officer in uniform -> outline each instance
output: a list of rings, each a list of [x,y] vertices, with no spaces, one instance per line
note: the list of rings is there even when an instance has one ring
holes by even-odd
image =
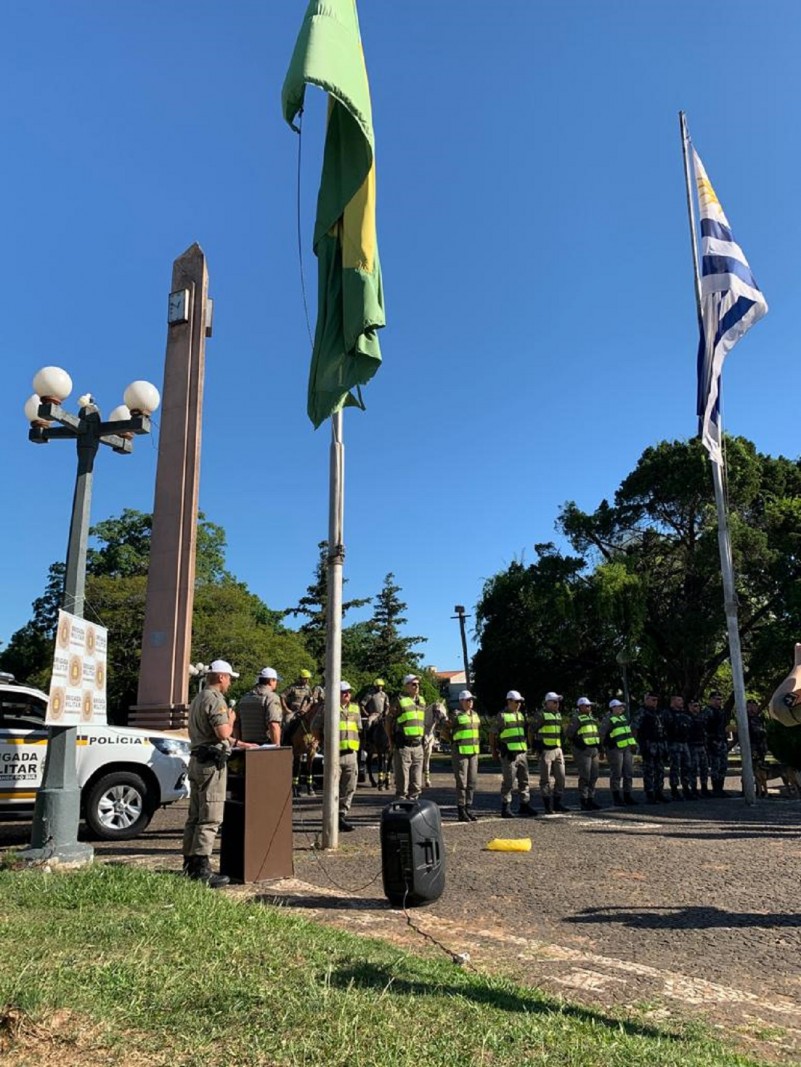
[[[540,791],[546,814],[569,811],[562,799],[565,788],[565,762],[562,744],[562,733],[563,721],[560,703],[564,697],[550,690],[545,696],[543,709],[536,712],[532,718],[530,732],[534,751],[539,757]]]
[[[669,777],[672,800],[692,799],[691,778],[691,761],[689,747],[689,740],[692,722],[689,712],[685,710],[683,697],[679,695],[672,695],[670,705],[665,721],[669,760]],[[678,790],[681,784],[683,793]]]
[[[311,672],[307,669],[301,669],[295,682],[281,693],[281,697],[287,712],[287,721],[291,720],[308,708],[312,704]]]
[[[642,706],[638,710],[635,719],[636,725],[634,733],[642,757],[643,783],[648,803],[670,803],[669,798],[664,795],[664,755],[665,743],[663,719],[659,711],[657,694],[649,691],[645,693]]]
[[[260,671],[254,687],[239,700],[237,715],[237,735],[241,740],[259,745],[268,743],[277,745],[281,744],[281,729],[283,711],[280,699],[275,691],[277,687],[278,679],[277,671],[270,667],[265,667]]]
[[[423,779],[423,737],[425,726],[425,703],[419,694],[419,678],[412,673],[403,678],[404,691],[391,706],[389,720],[389,730],[393,754],[393,766],[397,798],[415,800],[421,795]]]
[[[366,772],[365,768],[367,755],[365,746],[367,741],[367,728],[372,722],[385,718],[389,711],[390,704],[389,695],[384,691],[385,681],[381,678],[376,678],[372,686],[360,703],[360,707],[362,726],[362,743],[359,753],[359,765],[358,780],[360,784],[366,782]]]
[[[339,830],[345,832],[353,831],[355,827],[347,819],[356,790],[358,771],[358,753],[360,741],[361,717],[359,707],[351,704],[352,689],[349,683],[343,680],[340,684],[339,752],[340,779],[339,784]]]
[[[599,758],[600,742],[599,723],[592,713],[593,703],[586,697],[580,697],[577,702],[576,711],[567,729],[567,737],[573,741],[573,751],[577,769],[581,809],[585,811],[601,810],[602,806],[595,800],[595,789],[599,771]]]
[[[689,701],[688,707],[689,719],[688,744],[690,756],[690,788],[691,796],[696,799],[709,796],[708,776],[709,772],[706,745],[706,732],[704,719],[701,713],[701,705],[697,698]]]
[[[623,702],[614,698],[608,705],[608,711],[600,726],[600,734],[601,742],[605,747],[610,767],[610,785],[614,806],[637,805],[632,793],[633,775],[633,757],[636,745]]]
[[[206,683],[190,704],[188,728],[191,753],[188,772],[190,786],[189,811],[183,834],[183,870],[185,875],[214,889],[227,885],[230,879],[226,876],[213,873],[210,862],[216,836],[222,820],[227,780],[227,762],[232,746],[231,741],[234,723],[234,712],[228,708],[225,697],[233,678],[240,677],[226,660],[214,660],[206,675]],[[256,747],[246,742],[234,741],[233,747],[251,748]]]
[[[516,783],[519,800],[518,815],[525,817],[536,817],[537,813],[530,803],[530,787],[525,718],[522,712],[523,698],[517,690],[510,690],[506,697],[506,708],[497,715],[490,737],[493,759],[500,760],[502,771],[501,804],[501,818],[514,818],[515,814],[511,811],[512,793]]]
[[[449,722],[444,726],[444,730],[450,737],[453,769],[456,786],[458,822],[476,822],[478,817],[471,811],[477,781],[479,750],[480,718],[474,710],[474,698],[470,690],[463,690],[458,695],[459,705],[454,711]]]
[[[706,728],[706,738],[713,797],[723,798],[729,796],[724,788],[728,765],[729,739],[729,714],[724,710],[722,694],[716,690],[709,694],[709,702],[703,714]]]

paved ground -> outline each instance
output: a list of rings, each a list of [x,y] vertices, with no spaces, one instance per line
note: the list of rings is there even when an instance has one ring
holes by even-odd
[[[506,973],[572,1000],[597,1005],[634,1006],[656,1020],[699,1013],[714,1025],[737,1030],[745,1047],[801,1063],[801,908],[799,904],[800,802],[775,794],[750,809],[738,798],[550,816],[512,822],[497,818],[499,774],[481,773],[478,824],[456,823],[452,779],[442,764],[427,795],[442,806],[447,870],[446,892],[439,901],[410,913],[418,932],[384,898],[380,874],[379,819],[387,795],[360,787],[352,813],[358,832],[342,836],[338,853],[319,853],[314,846],[320,827],[320,800],[305,798],[295,805],[295,879],[238,888],[231,892],[298,909],[317,919],[419,949],[429,945],[420,932],[433,936],[452,953],[469,953],[472,967]],[[180,831],[186,810],[182,803],[158,814],[143,838],[118,845],[99,844],[97,858],[122,859],[170,870],[180,866]],[[491,853],[483,847],[495,837],[531,837],[530,853]],[[0,823],[0,846],[26,841],[25,826]],[[567,798],[577,807],[574,791]]]

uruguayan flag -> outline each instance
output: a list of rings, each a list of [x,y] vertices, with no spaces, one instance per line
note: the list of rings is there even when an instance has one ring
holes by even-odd
[[[768,306],[753,276],[743,251],[734,240],[729,224],[699,157],[693,148],[692,156],[698,193],[702,242],[701,273],[701,334],[698,357],[698,402],[699,430],[704,444],[714,461],[722,463],[720,441],[720,377],[725,356],[755,322],[766,314]]]

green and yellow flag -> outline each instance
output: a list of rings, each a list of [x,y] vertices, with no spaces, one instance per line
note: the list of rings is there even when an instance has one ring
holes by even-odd
[[[310,0],[282,90],[282,106],[285,119],[294,129],[293,119],[302,110],[306,83],[316,85],[329,93],[328,121],[313,243],[318,262],[318,311],[308,390],[308,414],[316,429],[329,416],[347,405],[363,406],[350,390],[369,381],[380,365],[381,356],[377,330],[385,325],[383,293],[375,226],[375,165],[371,105],[355,0]]]

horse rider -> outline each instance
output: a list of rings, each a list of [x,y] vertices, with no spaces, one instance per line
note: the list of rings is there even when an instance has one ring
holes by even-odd
[[[417,800],[421,794],[423,782],[423,737],[425,729],[425,702],[419,693],[420,681],[415,674],[407,674],[403,680],[404,691],[391,705],[389,716],[389,732],[393,753],[393,767],[395,778],[396,798],[401,799]]]
[[[295,682],[280,694],[285,710],[284,716],[285,742],[291,737],[292,730],[290,728],[313,702],[313,694],[310,682],[312,675],[308,669],[301,669]]]
[[[339,748],[340,779],[339,784],[339,830],[343,832],[352,832],[355,828],[347,819],[356,790],[358,768],[357,755],[360,743],[361,717],[358,705],[351,705],[352,690],[350,684],[343,680],[340,684]]]
[[[385,682],[383,678],[376,678],[367,693],[362,699],[359,705],[362,723],[362,746],[359,752],[359,765],[358,780],[361,784],[366,779],[365,768],[367,756],[366,744],[368,727],[374,722],[384,718],[388,713],[390,705],[389,695],[384,690]]]
[[[268,743],[280,746],[283,710],[280,698],[276,692],[279,676],[273,668],[265,667],[260,672],[252,689],[239,700],[236,713],[237,729],[236,736],[243,741],[260,745]]]

